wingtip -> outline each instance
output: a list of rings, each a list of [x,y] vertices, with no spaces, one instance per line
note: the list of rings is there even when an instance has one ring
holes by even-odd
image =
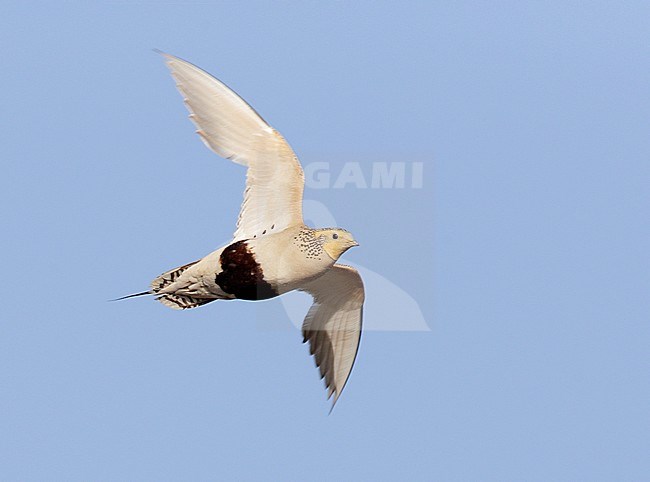
[[[340,394],[336,393],[332,401],[332,404],[329,410],[328,415],[328,416],[331,415],[338,400]]]
[[[153,48],[152,51],[157,54],[162,56],[164,59],[166,63],[168,63],[173,60],[177,58],[172,55],[168,53],[156,48]]]

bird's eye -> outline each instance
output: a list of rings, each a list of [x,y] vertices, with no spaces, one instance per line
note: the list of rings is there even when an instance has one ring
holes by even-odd
[[[337,233],[335,233],[332,235],[333,239],[338,239],[338,237],[339,237]]]

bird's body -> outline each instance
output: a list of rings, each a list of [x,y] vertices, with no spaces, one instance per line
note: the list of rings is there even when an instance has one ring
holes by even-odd
[[[299,161],[290,146],[278,132],[267,124],[247,103],[222,83],[202,70],[178,58],[165,54],[165,58],[202,140],[214,153],[248,167],[245,195],[233,240],[199,260],[165,272],[153,280],[149,291],[135,295],[151,294],[166,306],[176,309],[194,308],[216,300],[266,300],[294,290],[306,291],[314,297],[314,303],[306,316],[303,328],[304,342],[309,341],[310,349],[335,403],[347,381],[357,353],[361,331],[364,290],[360,276],[354,268],[336,264],[340,256],[351,247],[358,245],[350,233],[342,228],[311,229],[305,226],[302,217],[302,199],[304,176]]]
[[[275,297],[293,290],[299,290],[306,283],[322,275],[334,265],[335,259],[328,253],[320,236],[328,236],[322,232],[330,230],[315,230],[302,226],[298,226],[257,238],[238,241],[219,248],[198,261],[175,269],[156,278],[152,283],[151,290],[168,306],[178,309],[192,308],[187,301],[176,302],[173,297],[181,296],[197,300],[196,307],[216,299],[257,301]]]

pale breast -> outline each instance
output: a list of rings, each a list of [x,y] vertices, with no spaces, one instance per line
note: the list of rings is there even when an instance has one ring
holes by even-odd
[[[247,242],[264,273],[264,280],[271,284],[278,292],[283,293],[298,288],[305,282],[321,275],[335,263],[323,250],[322,247],[313,236],[309,237],[305,232],[305,228],[292,228],[282,232],[248,241]]]

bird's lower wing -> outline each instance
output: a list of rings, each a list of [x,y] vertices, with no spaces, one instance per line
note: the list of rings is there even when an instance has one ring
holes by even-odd
[[[348,379],[357,355],[361,334],[363,305],[365,294],[362,280],[358,272],[352,266],[336,265],[326,273],[300,289],[313,295],[314,302],[304,321],[303,328],[304,342],[310,341],[310,354],[312,354],[328,389],[328,398],[334,395],[333,406],[338,399]]]

